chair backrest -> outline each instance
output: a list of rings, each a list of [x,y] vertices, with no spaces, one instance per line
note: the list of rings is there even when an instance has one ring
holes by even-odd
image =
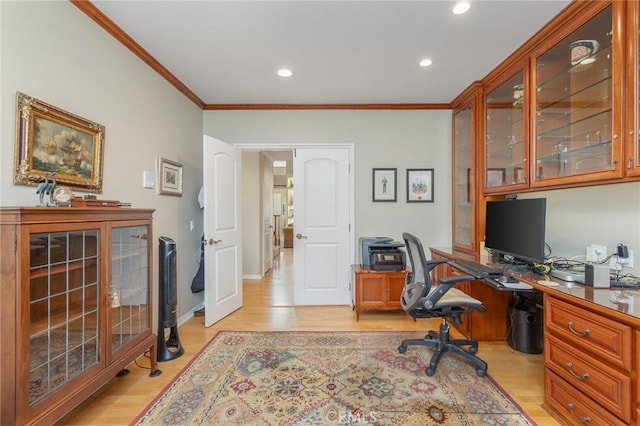
[[[430,273],[430,270],[428,269],[426,256],[421,242],[418,238],[411,234],[406,232],[402,235],[407,249],[407,253],[410,261],[413,277],[412,282],[424,283],[426,292],[428,293],[432,285]]]

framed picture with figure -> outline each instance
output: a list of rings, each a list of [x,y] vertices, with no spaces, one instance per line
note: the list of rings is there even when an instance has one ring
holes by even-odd
[[[434,169],[407,169],[407,202],[434,202]]]
[[[372,202],[397,202],[397,168],[374,168],[373,173]]]

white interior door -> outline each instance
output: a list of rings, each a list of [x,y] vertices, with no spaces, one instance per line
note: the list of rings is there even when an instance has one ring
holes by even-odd
[[[211,325],[242,306],[242,261],[241,217],[240,190],[241,150],[235,147],[206,135],[203,139],[204,210],[205,260],[205,289],[204,293],[205,315],[205,327]]]
[[[294,303],[298,305],[341,304],[349,304],[350,260],[349,251],[350,231],[349,227],[350,205],[349,149],[297,148],[294,155],[294,177],[295,193],[294,208],[295,212],[294,231]]]

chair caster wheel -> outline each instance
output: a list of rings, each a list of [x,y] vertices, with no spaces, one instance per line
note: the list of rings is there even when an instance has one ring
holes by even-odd
[[[429,367],[427,369],[426,367],[425,374],[428,376],[433,376],[435,373],[435,368]]]
[[[476,354],[478,350],[478,348],[474,346],[471,346],[468,351],[468,352],[472,354]]]
[[[476,372],[478,377],[485,377],[486,375],[486,370],[481,369],[477,369]]]
[[[406,352],[407,348],[407,347],[402,345],[398,347],[398,352],[402,354]]]
[[[437,333],[433,332],[434,331],[429,331],[425,338],[426,339],[434,340],[438,338],[438,337]]]

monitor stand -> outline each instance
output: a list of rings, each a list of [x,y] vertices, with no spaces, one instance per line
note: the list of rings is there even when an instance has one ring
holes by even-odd
[[[528,271],[530,267],[529,263],[518,259],[512,256],[507,260],[507,256],[501,253],[492,253],[491,258],[491,263],[502,266],[507,270],[523,273]]]

